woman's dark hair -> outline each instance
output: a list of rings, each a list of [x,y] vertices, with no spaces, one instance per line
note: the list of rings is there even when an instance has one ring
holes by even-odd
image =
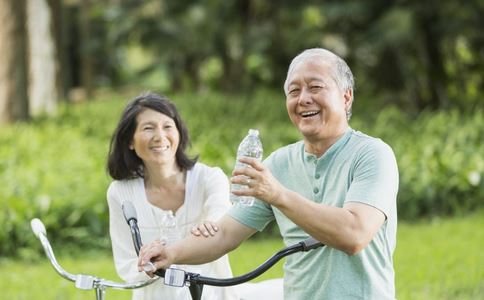
[[[186,155],[185,150],[190,144],[190,140],[188,131],[181,118],[174,104],[166,97],[150,92],[142,94],[131,100],[124,110],[111,139],[107,165],[107,169],[111,177],[116,180],[130,179],[144,176],[142,160],[136,155],[135,151],[128,148],[132,142],[137,125],[137,117],[143,110],[150,109],[159,112],[173,119],[180,136],[180,141],[175,155],[177,164],[182,170],[187,170],[192,168],[197,161],[198,157],[191,159]]]

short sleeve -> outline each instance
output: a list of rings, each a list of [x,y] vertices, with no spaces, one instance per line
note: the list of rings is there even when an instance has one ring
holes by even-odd
[[[382,211],[388,218],[396,204],[396,198],[398,190],[398,184],[399,180],[397,163],[392,149],[386,144],[380,140],[376,140],[364,147],[354,161],[353,170],[353,174],[345,202],[361,202],[375,207]]]

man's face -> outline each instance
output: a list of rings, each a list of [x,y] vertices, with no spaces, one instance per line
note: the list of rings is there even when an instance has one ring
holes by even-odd
[[[331,137],[339,132],[343,126],[347,126],[346,110],[350,107],[352,99],[351,91],[343,92],[339,87],[336,81],[332,70],[329,65],[312,59],[309,59],[298,64],[289,75],[288,82],[288,93],[286,99],[286,105],[289,116],[291,120],[305,138],[312,140],[316,140],[327,137]]]

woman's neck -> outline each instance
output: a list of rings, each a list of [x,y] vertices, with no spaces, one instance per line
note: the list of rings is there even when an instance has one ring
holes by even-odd
[[[144,178],[146,188],[154,189],[165,188],[172,188],[180,185],[184,185],[185,179],[185,173],[175,163],[171,166],[157,166],[155,167],[151,166],[145,167],[145,171]]]
[[[170,210],[174,212],[177,212],[179,208],[183,205],[185,196],[185,190],[186,172],[175,165],[170,168],[149,168],[145,169],[145,173],[144,182],[147,200],[153,205],[158,207],[163,210]]]

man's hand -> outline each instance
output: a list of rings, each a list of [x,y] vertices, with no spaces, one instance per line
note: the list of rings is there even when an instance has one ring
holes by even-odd
[[[234,190],[230,191],[235,195],[240,196],[253,196],[270,204],[277,206],[278,202],[282,199],[281,197],[284,193],[285,187],[281,185],[277,179],[272,174],[263,164],[256,159],[247,157],[243,157],[239,159],[239,161],[248,165],[247,167],[235,169],[232,174],[231,183],[245,185],[249,187],[246,189]]]
[[[151,277],[154,277],[154,272],[161,268],[167,269],[173,262],[174,258],[170,250],[163,241],[157,240],[149,244],[142,246],[139,256],[138,265],[138,269],[140,272],[144,271]],[[145,266],[151,263],[155,266],[156,270],[145,271],[144,267]]]
[[[144,267],[149,270],[149,264],[152,263],[156,269],[167,269],[173,264],[186,264],[190,265],[207,263],[219,258],[237,247],[243,241],[256,232],[256,230],[237,221],[230,216],[226,215],[219,220],[216,224],[218,231],[215,235],[208,238],[200,236],[190,235],[181,240],[167,246],[163,241],[158,240],[143,246],[140,251],[138,263],[138,271],[144,271],[152,278],[155,270],[146,271]]]

